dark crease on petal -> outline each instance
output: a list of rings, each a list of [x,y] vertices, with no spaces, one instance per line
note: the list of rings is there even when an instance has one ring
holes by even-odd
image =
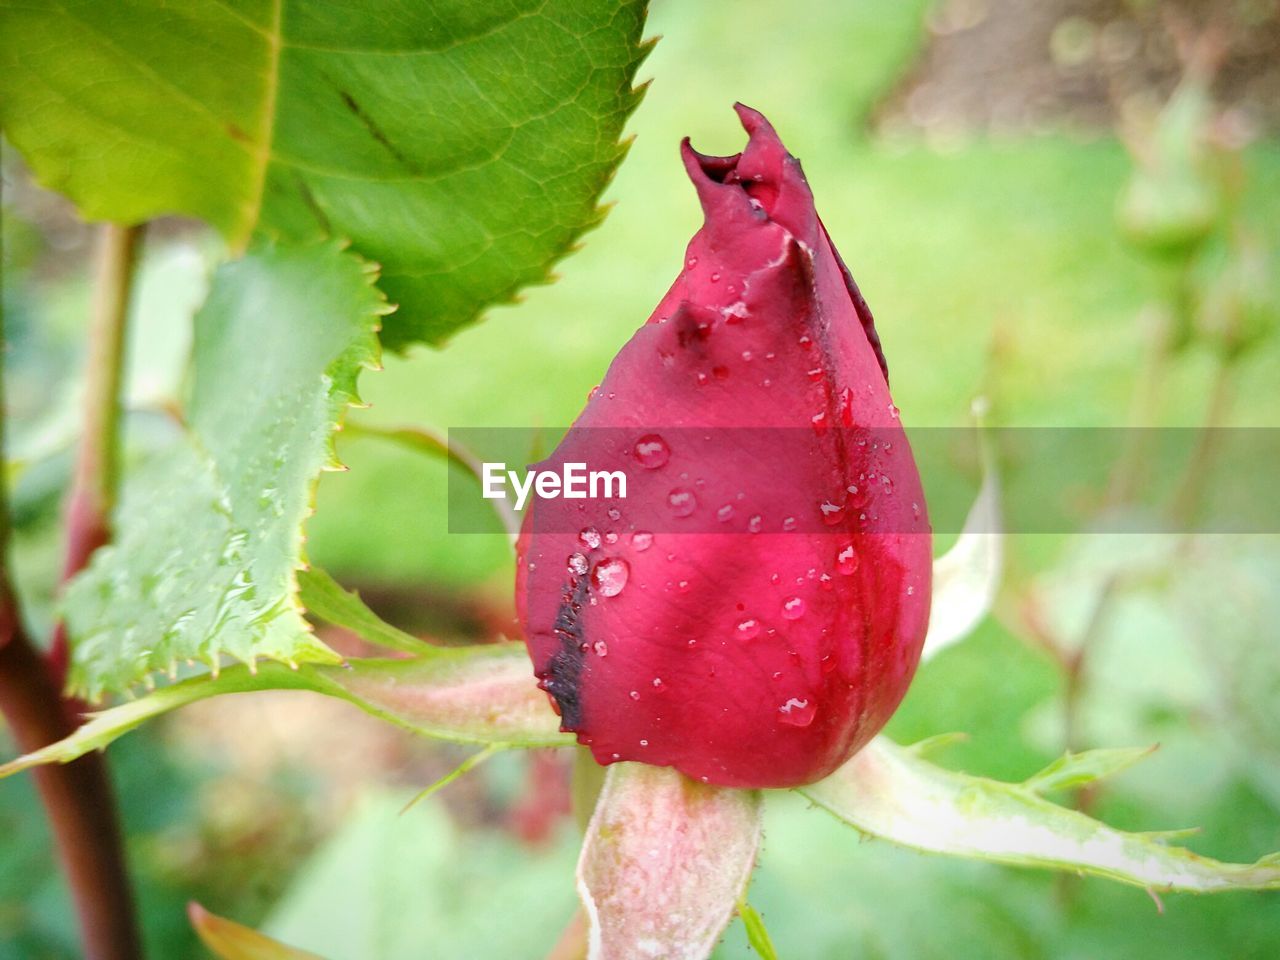
[[[554,698],[559,708],[563,731],[579,731],[583,722],[580,689],[581,675],[585,654],[582,648],[586,642],[579,612],[588,599],[589,581],[585,576],[575,580],[572,593],[561,603],[553,625],[554,633],[560,641],[560,647],[552,656],[541,674],[541,687]]]

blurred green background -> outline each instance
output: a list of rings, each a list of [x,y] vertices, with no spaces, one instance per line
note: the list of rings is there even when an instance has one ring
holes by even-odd
[[[568,424],[615,353],[674,278],[700,215],[676,153],[684,134],[703,152],[734,153],[744,140],[730,105],[737,99],[766,112],[805,167],[825,222],[875,312],[905,425],[966,425],[973,397],[988,396],[997,425],[1122,426],[1133,422],[1135,391],[1154,368],[1156,401],[1137,408],[1144,425],[1280,426],[1280,340],[1261,334],[1228,363],[1210,336],[1190,336],[1153,364],[1152,332],[1179,283],[1216,290],[1212,249],[1185,271],[1136,244],[1116,217],[1136,162],[1115,129],[1123,128],[1138,156],[1167,148],[1127,125],[1170,95],[1159,68],[1129,101],[1067,109],[1034,98],[985,124],[971,105],[1017,91],[1017,73],[1000,72],[1003,44],[1025,42],[1067,91],[1160,43],[1142,33],[1132,50],[1106,31],[1121,18],[1156,32],[1160,4],[1057,3],[1046,27],[1015,3],[832,0],[786,4],[658,0],[649,30],[664,37],[640,73],[654,82],[629,128],[637,139],[607,196],[617,207],[560,270],[562,279],[458,335],[443,351],[419,349],[364,377],[357,425],[454,427]],[[152,955],[199,956],[183,910],[186,899],[337,959],[544,956],[572,912],[577,829],[565,812],[568,770],[557,759],[501,756],[403,817],[399,803],[461,758],[319,698],[284,693],[204,702],[111,748]],[[974,636],[925,665],[889,732],[903,742],[953,730],[969,734],[940,759],[970,771],[1016,780],[1071,748],[1162,743],[1155,757],[1080,802],[1125,829],[1204,828],[1188,844],[1209,855],[1247,861],[1280,845],[1280,542],[1268,536],[1175,538],[1101,533],[1081,537],[1015,536],[999,610]],[[919,856],[860,838],[796,798],[779,795],[769,806],[764,854],[750,894],[784,958],[1280,956],[1280,895],[1150,896],[1128,887]],[[19,576],[38,635],[45,635],[59,555],[57,508],[70,462],[90,233],[56,199],[29,186],[11,149],[5,156],[4,276]],[[445,534],[445,466],[375,438],[351,436],[339,448],[351,471],[324,477],[307,551],[399,625],[451,640],[510,631],[510,558],[501,536]],[[164,223],[150,232],[131,340],[129,444],[136,453],[165,432],[163,406],[180,392],[188,331],[171,324],[174,301],[197,307],[218,245],[192,224]],[[75,957],[74,925],[30,783],[0,781],[0,959]],[[1240,235],[1261,251],[1262,299],[1274,305],[1280,195],[1280,145],[1248,111],[1250,84],[1227,74],[1234,100],[1210,111],[1194,135],[1221,139],[1229,193],[1217,220],[1229,264]],[[1276,3],[1220,4],[1238,24],[1262,23],[1275,39]],[[951,78],[970,87],[968,106],[929,101]],[[745,937],[735,922],[717,956],[747,956]],[[1155,61],[1177,60],[1177,25]],[[1221,382],[1225,405],[1209,409]]]

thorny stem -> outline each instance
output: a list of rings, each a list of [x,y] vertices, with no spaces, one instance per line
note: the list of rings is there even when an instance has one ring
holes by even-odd
[[[38,767],[32,774],[47,815],[59,860],[77,910],[84,956],[89,960],[135,960],[142,955],[114,796],[102,755],[94,752],[66,765]],[[68,567],[77,555],[81,566],[106,536],[106,517],[115,490],[115,438],[124,312],[137,234],[123,228],[105,228],[90,356],[90,397],[108,397],[110,410],[91,410],[86,425],[94,434],[85,444],[73,488],[80,490],[80,512],[68,511]],[[8,570],[9,517],[4,478],[0,475],[0,709],[19,748],[28,753],[71,734],[79,724],[77,705],[61,697],[61,668],[53,670],[26,636]],[[3,446],[3,330],[0,326],[0,450]],[[118,327],[109,337],[104,324]],[[94,516],[103,518],[96,527],[89,524]],[[96,369],[103,364],[117,368],[112,371]]]

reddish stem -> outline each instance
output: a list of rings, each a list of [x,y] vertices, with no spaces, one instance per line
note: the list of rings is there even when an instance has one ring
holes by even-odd
[[[117,821],[114,795],[101,753],[91,753],[67,765],[37,767],[31,772],[47,815],[61,867],[73,897],[79,919],[84,956],[89,960],[134,960],[142,955],[129,882],[126,874],[121,833]],[[63,700],[44,661],[19,628],[16,609],[6,587],[0,587],[4,594],[0,607],[4,633],[0,635],[0,708],[20,749],[26,753],[66,737],[79,725]]]

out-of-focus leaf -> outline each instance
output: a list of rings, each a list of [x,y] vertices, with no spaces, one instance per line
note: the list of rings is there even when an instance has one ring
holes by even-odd
[[[589,960],[638,960],[662,956],[668,960],[702,960],[710,954],[743,894],[753,868],[761,834],[761,799],[758,793],[710,786],[693,781],[671,769],[621,762],[610,767],[585,838],[578,868],[578,888],[588,919]]]
[[[982,439],[983,482],[957,541],[933,566],[933,589],[929,626],[922,654],[926,659],[968,635],[991,609],[999,586],[1003,562],[999,482],[989,444]]]
[[[504,831],[459,826],[438,800],[428,800],[401,816],[406,794],[373,787],[298,871],[289,891],[261,928],[273,936],[343,960],[529,960],[546,956],[574,906],[573,864],[580,838],[571,830],[558,831],[544,847],[532,849]]]
[[[161,688],[139,699],[94,714],[69,737],[0,766],[0,778],[40,764],[69,762],[92,750],[100,749],[148,720],[189,703],[217,695],[265,690],[305,690],[345,699],[369,713],[417,733],[452,741],[523,747],[564,746],[573,742],[571,735],[560,733],[556,716],[532,680],[524,648],[519,643],[444,649],[421,659],[355,659],[341,666],[301,664],[295,669],[268,661],[252,667],[240,665]]]
[[[262,0],[245,4],[142,0],[126,7],[83,0],[49,4],[7,0],[0,4],[0,123],[43,185],[71,196],[87,218],[134,222],[173,212],[201,217],[218,227],[236,247],[255,232],[296,240],[349,237],[356,251],[383,264],[383,287],[402,308],[384,334],[391,345],[443,338],[525,284],[546,280],[548,267],[602,217],[595,203],[626,149],[617,141],[625,119],[641,98],[631,81],[649,47],[639,42],[645,13],[644,0],[443,0],[415,5],[392,0],[337,4],[310,0]]]
[[[287,946],[250,928],[211,913],[197,903],[191,902],[188,907],[188,914],[193,927],[206,947],[222,960],[322,960],[319,955]]]
[[[800,790],[803,795],[862,832],[923,851],[1005,863],[1088,873],[1148,888],[1205,892],[1235,889],[1280,889],[1280,855],[1272,854],[1252,864],[1224,863],[1163,843],[1149,835],[1121,832],[1078,812],[1048,802],[1026,787],[941,769],[880,737],[826,780]]]
[[[331,243],[291,249],[264,246],[218,270],[208,301],[196,317],[194,390],[188,412],[189,436],[128,478],[114,545],[97,552],[89,569],[71,583],[63,607],[73,644],[72,689],[94,700],[194,658],[215,665],[223,653],[247,661],[263,656],[291,663],[340,659],[312,635],[297,599],[296,572],[304,564],[302,525],[309,512],[319,472],[337,466],[331,436],[350,404],[357,401],[356,382],[360,370],[378,364],[378,318],[388,311],[368,264]]]
[[[363,640],[388,649],[419,655],[433,650],[430,644],[385,622],[364,603],[356,591],[347,591],[325,571],[314,566],[298,573],[299,599],[308,612],[333,625],[350,630]]]
[[[1149,756],[1157,748],[1153,746],[1142,748],[1106,748],[1090,750],[1077,753],[1068,752],[1025,781],[1022,786],[1036,793],[1043,794],[1082,786],[1123,771]]]

